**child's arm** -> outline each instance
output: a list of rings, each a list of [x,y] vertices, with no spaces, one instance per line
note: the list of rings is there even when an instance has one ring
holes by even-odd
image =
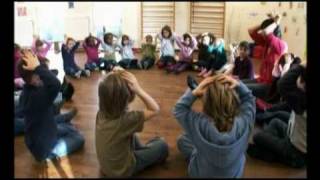
[[[49,51],[53,43],[52,42],[48,42],[44,40],[45,45],[46,43],[46,48],[44,50],[45,54]]]
[[[183,40],[181,36],[176,35],[174,38],[175,38],[176,43],[180,49],[181,48],[183,47],[182,40],[183,42]]]
[[[93,38],[95,38],[97,42],[95,46],[96,46],[98,49],[101,43],[101,40],[99,38],[95,37]]]
[[[38,106],[35,108],[41,109],[46,107],[52,103],[56,97],[60,89],[60,82],[53,73],[43,66],[40,63],[36,55],[27,50],[25,50],[24,49],[22,58],[26,63],[27,64],[22,67],[27,70],[32,71],[39,76],[43,83],[43,86],[39,87],[35,94],[37,98],[33,98],[34,101],[37,101],[37,103],[33,103]]]
[[[78,50],[79,45],[80,47],[80,42],[78,40],[75,45],[72,47],[71,52],[74,52],[77,48]]]
[[[144,114],[144,119],[147,120],[151,119],[153,117],[158,114],[159,114],[160,108],[159,106],[153,98],[147,93],[142,89],[134,75],[127,71],[121,70],[121,77],[127,81],[129,86],[132,91],[136,93],[146,106],[146,110],[145,108],[143,112]]]
[[[195,37],[190,34],[189,34],[192,39],[191,40],[191,45],[192,49],[195,49],[197,46],[197,41]]]

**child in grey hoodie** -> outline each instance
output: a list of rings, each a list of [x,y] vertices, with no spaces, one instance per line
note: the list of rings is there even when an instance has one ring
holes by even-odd
[[[229,76],[223,75],[219,75],[212,77],[208,77],[201,82],[198,87],[193,90],[187,89],[184,95],[178,101],[173,110],[174,115],[185,131],[185,134],[181,135],[177,142],[178,148],[188,161],[188,174],[192,177],[241,177],[243,173],[245,162],[245,153],[247,148],[249,136],[254,126],[255,112],[255,99],[250,90],[241,82],[236,80]],[[200,96],[203,102],[203,112],[196,112],[191,109],[193,103]]]

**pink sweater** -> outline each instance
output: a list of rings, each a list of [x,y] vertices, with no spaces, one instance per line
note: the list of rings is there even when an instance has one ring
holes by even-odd
[[[183,38],[179,36],[176,36],[176,39],[175,39],[178,46],[180,48],[179,59],[183,61],[191,62],[192,60],[192,54],[194,50],[197,46],[197,42],[195,38],[193,37],[192,36],[192,41],[190,45],[191,46],[186,46],[183,42]]]
[[[97,42],[94,46],[89,46],[85,43],[83,44],[83,48],[85,49],[87,56],[87,63],[96,62],[98,60],[99,56],[99,46],[101,42],[101,40],[99,39],[97,39],[96,38]]]
[[[288,47],[286,42],[275,36],[271,33],[266,36],[261,35],[257,33],[258,30],[255,31],[249,34],[254,41],[258,44],[264,46],[265,50],[260,68],[260,76],[258,80],[258,82],[262,83],[271,84],[272,82],[272,73],[274,66],[275,62],[284,54]]]
[[[40,52],[39,50],[38,52],[35,45],[35,40],[32,45],[32,49],[35,54],[39,57],[41,57],[45,58],[52,45],[52,43],[46,41],[42,41],[44,42],[46,46],[45,48],[41,48]]]

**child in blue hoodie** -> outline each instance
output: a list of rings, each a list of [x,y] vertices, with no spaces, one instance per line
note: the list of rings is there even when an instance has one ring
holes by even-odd
[[[192,91],[188,88],[185,93],[178,101],[173,110],[174,115],[179,123],[186,132],[178,138],[177,146],[188,162],[188,174],[192,177],[241,177],[245,166],[245,155],[250,134],[254,128],[255,110],[255,99],[251,92],[243,83],[232,78],[223,74],[206,78]],[[203,103],[203,112],[196,112],[191,109],[192,105],[197,98],[201,98]]]

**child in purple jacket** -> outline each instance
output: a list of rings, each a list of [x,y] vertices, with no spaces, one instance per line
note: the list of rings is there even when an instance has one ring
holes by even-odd
[[[175,39],[178,46],[180,48],[179,61],[173,66],[168,67],[167,70],[169,72],[175,72],[175,74],[178,74],[183,71],[190,67],[191,67],[192,61],[192,54],[197,45],[197,40],[188,33],[184,33],[186,34],[183,34],[183,37],[179,36],[176,36]]]

